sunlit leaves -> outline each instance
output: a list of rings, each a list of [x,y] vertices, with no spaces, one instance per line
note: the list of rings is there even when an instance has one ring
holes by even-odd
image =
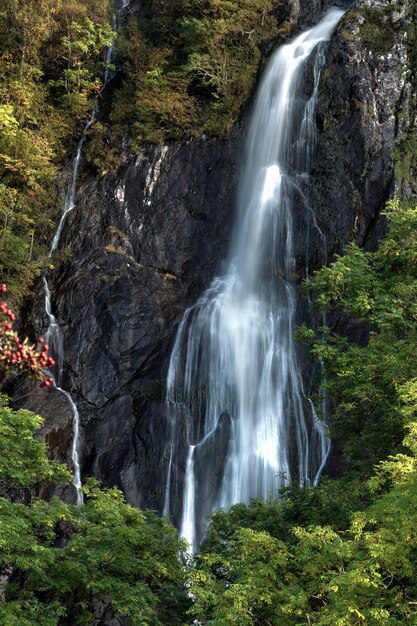
[[[416,591],[417,563],[415,556],[417,541],[417,475],[415,471],[410,474],[406,473],[401,481],[364,511],[353,516],[350,528],[343,532],[328,526],[300,526],[293,529],[293,540],[285,544],[265,532],[237,526],[228,541],[228,558],[216,552],[204,553],[197,561],[197,568],[192,574],[192,592],[195,599],[194,615],[206,625],[231,624],[285,626],[298,626],[312,624],[320,626],[379,626],[383,624],[414,624],[417,619]]]
[[[87,95],[94,90],[98,91],[101,86],[104,72],[104,64],[98,62],[103,55],[106,47],[110,46],[114,35],[110,24],[95,24],[90,18],[85,18],[82,23],[72,22],[68,29],[68,33],[61,39],[62,55],[68,66],[62,70],[62,78],[50,82],[51,86],[64,87],[66,94],[87,92]]]

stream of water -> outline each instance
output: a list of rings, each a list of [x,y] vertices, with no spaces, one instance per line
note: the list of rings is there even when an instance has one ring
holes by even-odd
[[[303,190],[308,188],[310,161],[315,141],[315,113],[320,77],[324,62],[323,43],[329,39],[344,11],[335,8],[328,11],[320,22],[280,48],[272,57],[261,81],[250,125],[238,194],[238,215],[230,251],[227,272],[214,280],[195,305],[186,312],[180,325],[170,361],[167,383],[167,399],[169,406],[185,414],[188,450],[184,479],[181,533],[194,551],[203,535],[206,517],[212,510],[259,497],[266,499],[294,480],[301,485],[316,484],[328,457],[330,446],[326,424],[318,419],[313,405],[305,393],[294,335],[297,305],[297,282],[294,247],[294,222],[296,211],[312,209],[303,205]],[[169,514],[173,459],[179,456],[178,427],[171,419],[172,438],[165,497],[165,513]],[[310,96],[302,96],[307,75],[311,83]],[[318,227],[313,214],[313,226]]]

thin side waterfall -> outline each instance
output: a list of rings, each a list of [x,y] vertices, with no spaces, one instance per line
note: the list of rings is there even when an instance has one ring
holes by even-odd
[[[103,85],[101,89],[102,93],[110,81],[114,76],[114,67],[112,62],[113,60],[115,49],[116,39],[115,41],[115,37],[108,48],[105,61],[105,68]],[[117,27],[117,18],[115,13],[113,13],[111,23],[112,29],[115,34]],[[121,12],[125,7],[124,3],[119,12]],[[97,110],[97,105],[94,109]]]
[[[54,387],[67,398],[71,409],[73,420],[73,439],[71,449],[71,457],[73,465],[73,485],[76,491],[76,500],[77,506],[81,506],[83,502],[81,475],[81,468],[79,460],[79,440],[80,422],[78,409],[70,393],[61,388],[62,381],[64,358],[63,337],[58,321],[52,311],[51,289],[45,275],[43,280],[45,295],[45,310],[48,316],[49,324],[45,336],[45,342],[49,345],[51,353],[54,355],[56,363],[56,374],[52,374],[54,381]],[[78,144],[72,166],[71,176],[65,197],[63,211],[49,251],[48,257],[52,256],[58,247],[65,222],[69,213],[75,208],[76,188],[78,173],[86,131],[94,122],[96,111],[94,110],[84,130],[83,135]]]
[[[316,484],[326,462],[330,446],[326,425],[317,418],[315,407],[305,395],[294,335],[297,307],[297,282],[294,245],[294,218],[296,209],[305,211],[314,227],[319,230],[313,211],[306,201],[310,162],[315,142],[315,111],[321,70],[324,62],[322,43],[329,39],[344,11],[332,8],[320,22],[277,51],[273,56],[261,82],[249,130],[238,195],[238,216],[225,275],[216,278],[194,306],[187,310],[179,327],[170,362],[167,381],[167,399],[171,416],[175,406],[187,437],[188,454],[186,460],[180,532],[194,551],[203,535],[206,516],[217,507],[227,508],[238,502],[248,503],[254,497],[268,498],[293,480],[301,485]],[[173,457],[178,459],[185,442],[178,443],[178,428],[170,416],[172,438],[165,498],[165,513],[169,514]],[[313,85],[310,98],[302,94],[307,76]]]
[[[78,409],[70,393],[62,388],[62,383],[64,356],[63,335],[57,319],[53,312],[51,290],[45,275],[43,281],[45,296],[45,309],[48,319],[48,327],[44,337],[46,343],[50,348],[50,352],[54,355],[56,363],[55,373],[52,373],[53,383],[56,390],[66,397],[71,409],[73,420],[73,439],[71,449],[71,457],[73,465],[73,485],[76,491],[76,500],[77,506],[81,506],[83,502],[80,457],[80,419]],[[84,128],[82,135],[77,146],[72,164],[70,180],[65,194],[63,210],[47,257],[51,258],[58,248],[65,223],[69,214],[76,206],[76,196],[78,175],[86,134],[90,127],[97,121],[98,111],[98,99],[96,98],[94,109]],[[111,65],[114,52],[114,39],[107,51],[105,62],[104,82],[100,94],[104,91],[113,76]],[[116,19],[113,15],[113,29],[116,29]]]

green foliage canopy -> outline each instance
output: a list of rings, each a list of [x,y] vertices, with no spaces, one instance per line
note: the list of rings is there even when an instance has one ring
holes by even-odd
[[[320,626],[372,626],[405,624],[414,625],[417,619],[417,561],[415,557],[417,544],[416,526],[417,520],[417,463],[414,455],[399,455],[378,466],[375,481],[380,485],[388,480],[391,486],[387,492],[374,498],[373,503],[364,510],[353,515],[348,529],[340,531],[330,517],[327,525],[305,525],[292,528],[292,537],[284,541],[267,531],[236,524],[226,543],[210,540],[209,551],[204,550],[197,560],[197,565],[192,574],[192,593],[195,598],[194,614],[201,623],[214,626],[267,624],[271,626],[297,626],[314,624]],[[415,452],[417,429],[414,425],[408,437]],[[274,508],[286,505],[277,502]]]
[[[27,410],[13,411],[7,405],[6,399],[2,396],[0,408],[0,623],[10,626],[54,626],[58,624],[87,625],[95,623],[105,624],[113,615],[127,617],[131,626],[160,626],[181,624],[184,612],[189,603],[185,590],[185,568],[184,545],[177,539],[175,530],[162,518],[151,512],[143,512],[126,504],[120,491],[115,488],[103,491],[93,479],[85,487],[86,504],[81,509],[54,498],[49,501],[34,497],[34,493],[50,483],[69,482],[70,476],[65,468],[48,460],[45,443],[33,433],[41,425],[42,419]]]
[[[333,436],[344,441],[344,453],[350,467],[366,472],[375,463],[401,448],[405,424],[410,420],[410,411],[404,399],[406,394],[410,395],[410,386],[417,370],[417,209],[409,206],[401,206],[397,200],[389,203],[386,212],[389,228],[388,233],[375,252],[365,252],[352,243],[348,246],[344,255],[338,258],[328,267],[320,269],[307,286],[317,295],[316,305],[325,310],[337,309],[349,318],[351,326],[355,324],[357,328],[366,324],[369,329],[368,339],[360,345],[325,328],[322,340],[315,338],[313,332],[305,328],[300,334],[311,342],[312,351],[325,365],[328,395],[337,402],[333,419]]]

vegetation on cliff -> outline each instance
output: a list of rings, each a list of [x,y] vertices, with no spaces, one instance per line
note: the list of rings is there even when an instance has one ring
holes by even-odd
[[[124,59],[122,68],[125,76],[123,85],[116,93],[111,115],[116,132],[125,133],[127,126],[136,146],[142,141],[160,141],[200,135],[204,133],[219,135],[230,129],[251,92],[261,61],[260,43],[269,38],[275,39],[289,27],[286,23],[278,24],[273,12],[281,3],[273,0],[240,0],[233,2],[229,0],[180,0],[170,3],[159,0],[145,0],[141,5],[141,15],[129,20],[123,30],[118,47]]]
[[[93,105],[93,101],[102,84],[105,49],[113,37],[109,25],[108,0],[11,0],[0,5],[0,262],[0,272],[15,298],[23,299],[41,267],[51,236],[51,231],[58,207],[55,183],[58,162],[62,159],[73,134],[79,132]]]
[[[103,84],[106,52],[113,38],[111,6],[109,0],[29,0],[12,0],[0,6],[0,274],[9,286],[12,296],[21,301],[42,269],[60,201],[56,184],[57,166],[71,145],[71,137],[81,134]],[[270,12],[281,3],[270,0],[210,0],[167,2],[147,0],[141,4],[140,15],[133,15],[120,25],[117,44],[122,80],[113,92],[110,105],[111,137],[107,126],[100,120],[90,129],[84,156],[88,164],[99,170],[117,167],[121,159],[117,155],[118,140],[123,136],[130,137],[133,148],[138,148],[141,142],[190,137],[204,133],[221,134],[230,128],[250,94],[260,63],[260,43],[272,36],[277,37],[277,18]]]

